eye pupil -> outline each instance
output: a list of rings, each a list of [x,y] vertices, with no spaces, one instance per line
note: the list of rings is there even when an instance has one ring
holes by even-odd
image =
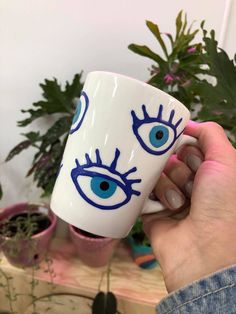
[[[108,182],[106,181],[102,181],[100,184],[100,189],[104,191],[107,191],[108,190],[110,186]]]
[[[157,140],[158,140],[162,139],[164,134],[163,131],[159,130],[160,131],[157,131],[155,135]]]

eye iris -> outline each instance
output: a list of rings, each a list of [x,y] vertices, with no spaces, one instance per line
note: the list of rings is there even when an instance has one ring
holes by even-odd
[[[80,115],[81,111],[81,101],[80,99],[77,105],[75,114],[73,118],[72,123],[73,124],[77,121]]]
[[[91,181],[90,186],[95,195],[96,195],[101,198],[104,199],[110,198],[115,192],[117,188],[117,184],[113,181],[112,180],[104,179],[105,178],[98,176],[96,176],[91,179]]]
[[[151,130],[149,134],[149,139],[151,144],[156,148],[158,148],[162,146],[168,141],[169,135],[169,131],[167,127],[163,125],[157,125],[159,126],[154,126]]]

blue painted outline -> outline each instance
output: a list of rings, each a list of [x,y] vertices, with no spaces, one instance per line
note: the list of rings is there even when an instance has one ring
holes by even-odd
[[[84,118],[89,106],[89,99],[86,93],[84,91],[82,92],[80,97],[82,97],[82,95],[85,99],[85,109],[83,115],[80,120],[80,121],[76,127],[72,129],[71,129],[69,133],[72,134],[77,131],[80,127],[84,119]]]
[[[140,144],[143,148],[145,150],[151,154],[156,155],[161,155],[167,152],[173,145],[178,138],[183,132],[182,130],[178,136],[177,134],[177,128],[182,121],[184,119],[180,118],[174,125],[173,123],[173,119],[175,114],[175,110],[173,108],[170,113],[169,120],[167,121],[163,120],[162,116],[163,110],[163,106],[164,105],[160,104],[158,112],[157,117],[150,117],[146,111],[146,107],[143,103],[142,108],[144,118],[143,119],[139,119],[136,114],[134,110],[131,111],[131,115],[133,120],[133,123],[132,128],[134,133]],[[161,123],[169,127],[173,130],[174,134],[174,136],[173,140],[166,149],[157,151],[152,149],[147,146],[141,136],[139,135],[138,130],[143,124],[148,124],[154,122]]]
[[[142,193],[138,191],[131,188],[133,183],[139,183],[143,180],[139,179],[127,179],[128,175],[132,173],[137,171],[136,167],[131,168],[130,170],[122,174],[118,171],[116,169],[117,162],[120,155],[120,151],[116,147],[115,155],[113,160],[110,166],[104,165],[102,162],[98,148],[95,150],[96,156],[96,162],[92,162],[88,154],[86,152],[85,156],[86,160],[86,164],[80,166],[78,159],[75,159],[76,167],[71,170],[71,177],[74,184],[78,192],[88,203],[97,208],[105,210],[111,210],[116,209],[120,207],[129,202],[133,194],[134,195],[138,196]],[[124,192],[126,196],[125,200],[119,203],[110,206],[100,205],[94,202],[94,201],[87,197],[83,190],[80,186],[77,180],[78,176],[87,176],[92,178],[98,176],[108,180],[110,180],[117,184]],[[96,171],[91,171],[88,169],[92,167],[96,167],[107,170],[111,173],[120,177],[123,182],[122,182],[105,174],[100,173]]]

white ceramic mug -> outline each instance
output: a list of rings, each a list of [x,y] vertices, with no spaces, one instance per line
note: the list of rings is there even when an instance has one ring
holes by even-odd
[[[165,209],[161,203],[150,200],[149,197],[169,157],[182,145],[188,144],[196,145],[196,139],[182,133],[190,118],[190,114],[187,108],[177,100],[160,90],[145,83],[119,74],[97,71],[88,74],[81,96],[77,101],[77,107],[63,157],[58,177],[56,181],[51,200],[51,208],[58,216],[67,222],[79,228],[98,235],[116,238],[121,238],[127,235],[138,217],[143,214],[156,212]]]

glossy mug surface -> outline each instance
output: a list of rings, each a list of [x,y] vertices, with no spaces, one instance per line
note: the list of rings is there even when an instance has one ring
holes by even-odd
[[[151,201],[149,197],[170,155],[183,144],[195,144],[197,140],[182,133],[190,118],[190,114],[186,107],[171,96],[145,83],[119,74],[97,71],[88,74],[81,96],[77,101],[77,107],[68,138],[58,176],[54,188],[51,201],[51,208],[58,216],[67,222],[79,228],[95,234],[108,237],[119,238],[126,237],[139,215],[146,213],[156,212],[165,209],[159,202]]]

